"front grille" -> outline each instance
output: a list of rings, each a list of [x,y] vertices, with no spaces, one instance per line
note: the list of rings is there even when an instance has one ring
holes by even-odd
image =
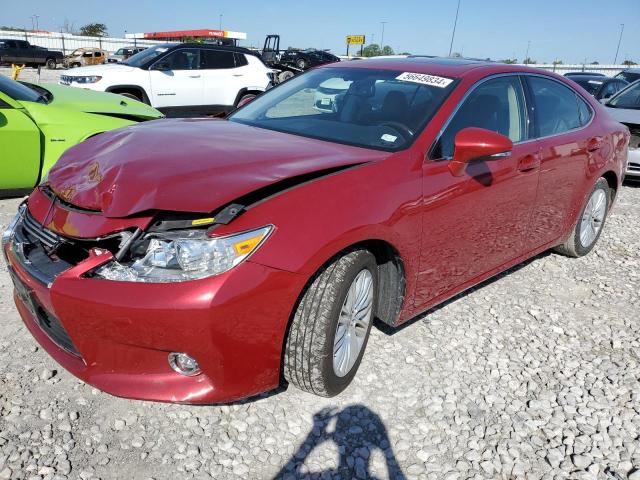
[[[62,243],[65,240],[60,236],[52,231],[47,229],[33,218],[27,209],[22,225],[23,227],[30,236],[36,239],[50,251]]]

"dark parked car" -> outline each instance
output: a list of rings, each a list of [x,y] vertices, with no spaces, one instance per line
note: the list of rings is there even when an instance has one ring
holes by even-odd
[[[323,66],[293,78],[255,98],[223,120],[207,118],[153,121],[97,135],[69,149],[24,204],[3,235],[3,248],[15,287],[15,301],[24,323],[44,349],[75,376],[112,394],[131,398],[190,403],[227,402],[278,387],[282,378],[303,390],[324,396],[337,395],[351,383],[361,362],[374,319],[394,327],[501,272],[552,248],[572,257],[585,256],[595,247],[622,181],[630,131],[607,114],[604,106],[565,77],[529,67],[463,60],[414,58],[366,60]],[[335,109],[323,111],[314,108],[320,84],[345,91]],[[403,375],[380,361],[375,367],[384,375]]]
[[[629,146],[628,163],[626,173],[626,178],[636,180],[640,180],[640,80],[637,80],[608,100],[605,104],[611,116],[629,128],[631,135]]]
[[[622,79],[630,83],[634,82],[640,78],[640,68],[629,68],[617,74],[614,78]]]
[[[280,62],[293,65],[302,70],[305,70],[309,68],[335,62],[339,62],[340,58],[326,51],[313,49],[299,50],[289,49],[283,53]]]
[[[55,69],[58,63],[63,63],[63,55],[61,51],[49,50],[43,47],[32,45],[28,42],[23,40],[5,39],[0,39],[0,64],[23,64],[31,66],[45,65],[50,69]]]
[[[598,100],[606,99],[611,97],[628,85],[627,81],[620,79],[594,75],[580,75],[568,77],[579,85]]]

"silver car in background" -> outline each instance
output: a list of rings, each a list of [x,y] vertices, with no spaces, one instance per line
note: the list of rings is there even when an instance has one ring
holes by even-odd
[[[121,62],[138,53],[146,49],[148,47],[134,46],[129,46],[125,47],[121,47],[113,54],[109,55],[108,63],[117,63]]]
[[[603,102],[611,116],[628,127],[631,134],[631,138],[629,146],[628,164],[625,177],[640,180],[640,80],[637,80],[612,97]]]

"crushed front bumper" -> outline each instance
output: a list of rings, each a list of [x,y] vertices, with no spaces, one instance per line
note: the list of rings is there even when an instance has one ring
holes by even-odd
[[[22,251],[24,242],[34,240],[25,233],[24,219],[15,226],[16,235],[3,247],[16,288],[14,296],[18,310],[26,326],[43,348],[61,365],[80,379],[106,392],[123,397],[158,401],[207,404],[241,399],[276,387],[280,379],[281,350],[288,320],[304,281],[301,276],[246,261],[224,274],[196,281],[158,284],[108,281],[86,275],[112,259],[111,252],[95,252],[76,265],[57,265],[53,274],[45,275],[42,270],[53,262],[32,246],[27,256]],[[189,377],[173,372],[167,360],[169,352],[184,352],[197,359],[202,370],[200,375]]]

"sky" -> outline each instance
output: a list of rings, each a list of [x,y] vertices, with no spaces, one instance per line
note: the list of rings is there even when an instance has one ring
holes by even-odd
[[[0,25],[31,28],[31,15],[39,15],[38,21],[40,29],[59,30],[66,20],[78,27],[91,22],[106,23],[110,36],[121,36],[125,33],[204,28],[218,28],[222,14],[222,29],[246,32],[248,37],[242,45],[261,47],[267,34],[281,34],[281,46],[327,48],[337,54],[346,54],[345,35],[365,34],[368,42],[380,43],[384,21],[384,44],[389,45],[397,52],[407,51],[416,54],[448,55],[457,2],[453,0],[420,0],[351,2],[331,0],[238,1],[172,0],[111,0],[104,2],[81,0],[29,0],[18,2],[14,0],[0,0]],[[602,64],[613,63],[622,24],[625,24],[618,60],[631,59],[640,63],[640,0],[462,0],[452,51],[471,57],[499,59],[510,58],[524,59],[530,41],[529,56],[540,63],[561,59],[565,64],[597,61]]]

